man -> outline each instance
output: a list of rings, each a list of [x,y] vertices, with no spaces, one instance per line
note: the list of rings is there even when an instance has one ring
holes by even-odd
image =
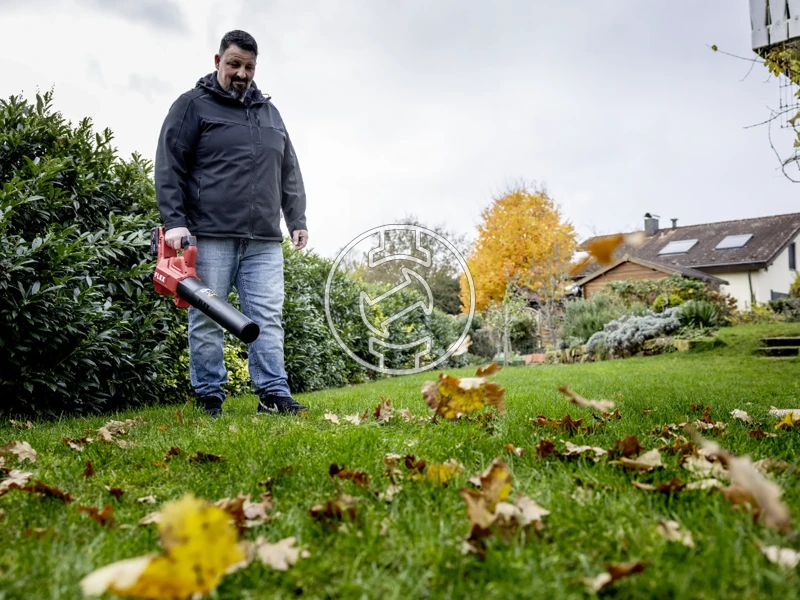
[[[262,333],[249,347],[249,372],[259,399],[258,412],[295,413],[307,409],[292,398],[284,368],[282,314],[284,290],[280,221],[281,211],[296,250],[304,249],[308,240],[305,215],[306,197],[298,161],[285,126],[277,109],[254,83],[258,50],[254,37],[238,29],[226,34],[214,59],[215,71],[200,79],[194,89],[181,95],[172,105],[161,129],[155,161],[155,180],[158,205],[163,220],[166,241],[172,248],[180,248],[181,237],[193,235],[197,238],[198,255],[196,266],[198,277],[219,296],[226,298],[235,283],[243,313],[258,324]],[[189,308],[190,378],[199,403],[214,419],[221,414],[227,373],[223,361],[223,329],[197,309]]]

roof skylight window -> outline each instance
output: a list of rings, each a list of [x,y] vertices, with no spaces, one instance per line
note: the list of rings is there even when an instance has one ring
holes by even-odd
[[[714,249],[734,249],[743,247],[753,236],[753,234],[743,234],[741,235],[734,235],[726,236]]]
[[[675,254],[686,253],[697,244],[698,240],[696,239],[692,239],[688,240],[672,241],[659,251],[659,255]]]

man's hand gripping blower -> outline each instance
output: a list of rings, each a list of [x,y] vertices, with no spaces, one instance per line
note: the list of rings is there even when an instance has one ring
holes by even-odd
[[[158,256],[153,280],[156,292],[164,296],[173,297],[175,305],[180,308],[194,306],[245,343],[249,344],[257,338],[260,332],[258,325],[233,307],[227,301],[216,294],[197,277],[195,266],[197,254],[196,236],[184,236],[181,241],[182,253],[179,257],[176,250],[167,245],[162,226],[151,229],[151,253]]]

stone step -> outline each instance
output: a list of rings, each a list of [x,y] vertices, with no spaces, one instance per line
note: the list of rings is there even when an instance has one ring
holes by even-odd
[[[770,357],[796,357],[800,356],[800,348],[793,346],[770,346],[768,347],[761,347],[756,351],[760,355]]]
[[[761,341],[764,346],[772,347],[774,346],[787,347],[791,347],[800,348],[800,337],[770,337],[766,338],[762,338]]]

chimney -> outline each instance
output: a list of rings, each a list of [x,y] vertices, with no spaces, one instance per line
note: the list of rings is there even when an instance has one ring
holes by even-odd
[[[647,237],[651,237],[657,234],[659,230],[659,217],[656,215],[651,215],[650,213],[646,213],[645,216],[644,227],[645,233]]]
[[[677,218],[673,218],[671,219],[672,223],[672,230],[678,229],[677,228],[677,223],[678,219]]]

